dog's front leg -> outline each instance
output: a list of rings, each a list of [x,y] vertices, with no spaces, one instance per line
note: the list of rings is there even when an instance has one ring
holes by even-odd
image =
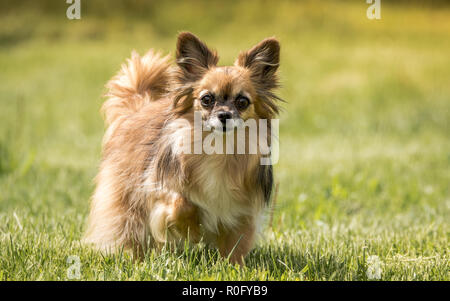
[[[163,195],[154,205],[150,214],[150,227],[153,237],[158,244],[162,244],[171,241],[176,241],[182,239],[187,239],[191,242],[195,243],[200,240],[200,228],[197,207],[194,205],[187,199],[181,195],[176,193],[172,193]]]
[[[171,227],[182,237],[189,240],[191,242],[196,243],[200,241],[200,225],[199,220],[198,211],[197,207],[184,197],[180,196],[173,201],[172,206],[172,214],[168,221],[169,225],[167,226]]]
[[[255,228],[254,223],[250,220],[244,220],[238,227],[231,229],[220,229],[218,239],[217,241],[220,254],[224,257],[229,257],[231,263],[237,263],[242,266],[244,263],[244,257],[246,256],[253,246],[255,234]]]

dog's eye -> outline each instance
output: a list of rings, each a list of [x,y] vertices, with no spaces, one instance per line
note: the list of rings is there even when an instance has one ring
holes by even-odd
[[[239,110],[243,110],[247,108],[250,104],[250,102],[248,98],[243,96],[239,96],[236,100],[235,102],[236,106]]]
[[[212,106],[213,102],[214,104],[214,99],[212,95],[208,94],[204,96],[201,99],[201,105],[206,108]]]

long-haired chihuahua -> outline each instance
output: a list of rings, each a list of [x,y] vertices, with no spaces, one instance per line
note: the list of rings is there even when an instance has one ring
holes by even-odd
[[[178,37],[176,52],[176,64],[172,65],[168,56],[164,57],[152,51],[141,57],[134,52],[128,62],[108,84],[107,99],[102,108],[107,126],[103,140],[101,165],[96,180],[96,188],[92,198],[88,227],[84,240],[102,250],[113,251],[122,248],[133,250],[134,254],[141,255],[149,248],[159,248],[166,243],[184,241],[197,242],[201,240],[218,248],[221,255],[230,258],[231,262],[243,264],[243,259],[253,246],[261,219],[265,215],[272,196],[273,172],[271,164],[261,164],[262,151],[250,151],[249,135],[244,135],[246,146],[239,152],[233,152],[239,145],[238,130],[249,124],[249,120],[271,120],[278,114],[279,108],[277,104],[280,99],[273,92],[278,86],[277,70],[279,65],[280,43],[274,38],[265,39],[249,50],[240,53],[233,66],[217,66],[219,56],[191,33],[183,32]],[[213,152],[203,149],[208,136],[214,135],[212,146],[216,147],[223,137],[230,152]],[[264,141],[257,139],[255,144],[271,144],[270,124]],[[196,119],[200,120],[200,135],[194,131],[199,128],[195,123]]]

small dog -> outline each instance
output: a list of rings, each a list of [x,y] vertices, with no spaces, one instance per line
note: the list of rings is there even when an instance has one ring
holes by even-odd
[[[221,255],[230,258],[230,262],[243,264],[243,258],[252,248],[259,223],[271,199],[273,183],[272,165],[260,165],[261,152],[234,154],[222,153],[208,154],[203,151],[190,153],[181,151],[180,140],[190,141],[190,145],[205,138],[207,132],[195,137],[194,130],[195,113],[200,114],[203,125],[213,129],[216,136],[236,136],[236,130],[243,121],[275,118],[279,111],[278,98],[273,92],[278,86],[277,70],[279,65],[280,43],[274,38],[266,39],[247,51],[240,53],[233,66],[217,66],[218,55],[191,33],[185,32],[178,35],[176,54],[176,65],[172,66],[168,56],[164,57],[150,50],[143,58],[134,52],[128,62],[108,84],[107,100],[102,107],[107,127],[103,140],[102,161],[96,180],[96,189],[93,195],[85,242],[94,244],[98,249],[113,251],[119,248],[130,249],[139,256],[149,247],[160,248],[164,243],[188,240],[195,243],[202,239],[218,248]],[[265,141],[270,145],[270,136]]]

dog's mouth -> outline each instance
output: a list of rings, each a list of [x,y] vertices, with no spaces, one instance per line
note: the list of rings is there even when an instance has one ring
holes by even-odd
[[[221,122],[215,121],[217,120],[213,120],[206,123],[206,127],[208,130],[212,130],[216,133],[219,134],[223,134],[230,133],[234,131],[238,128],[240,124],[239,121],[235,120],[228,120],[225,124]]]
[[[224,135],[232,132],[237,128],[233,127],[219,126],[221,127],[213,127],[212,129],[214,133],[220,135]]]
[[[216,128],[214,128],[215,131],[221,133],[225,134],[225,133],[233,131],[233,130],[237,128],[234,126],[229,126],[223,125],[223,126]]]

